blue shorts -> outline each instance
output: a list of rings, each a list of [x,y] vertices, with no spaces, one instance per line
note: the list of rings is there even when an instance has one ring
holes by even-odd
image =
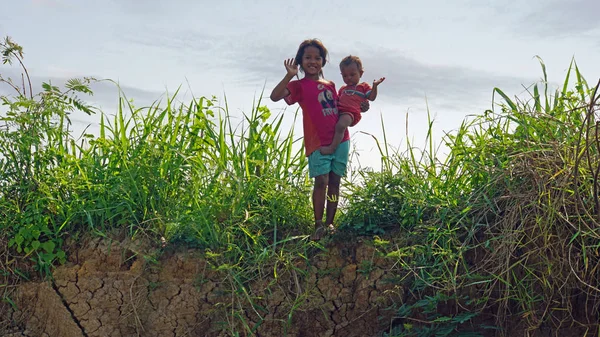
[[[318,149],[308,156],[309,176],[312,178],[332,172],[339,176],[345,176],[348,161],[350,145],[350,140],[343,142],[338,146],[333,154],[329,155],[322,155]]]

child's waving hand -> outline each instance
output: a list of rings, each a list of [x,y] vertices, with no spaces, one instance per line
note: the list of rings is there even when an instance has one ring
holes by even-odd
[[[298,72],[298,66],[293,58],[289,58],[291,59],[284,60],[284,65],[286,69],[289,76],[296,76]]]
[[[373,87],[377,86],[382,83],[385,79],[385,77],[381,77],[380,79],[376,80],[373,81]]]

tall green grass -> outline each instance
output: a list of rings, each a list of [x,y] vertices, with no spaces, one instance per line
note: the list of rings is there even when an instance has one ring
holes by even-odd
[[[522,318],[521,329],[528,330],[578,327],[590,334],[598,333],[597,316],[599,312],[598,261],[600,206],[598,200],[600,161],[600,141],[597,116],[599,105],[598,85],[590,87],[573,60],[562,86],[553,90],[548,82],[544,63],[540,59],[543,75],[542,81],[529,87],[524,95],[513,98],[498,88],[493,89],[494,108],[465,122],[456,130],[446,135],[443,140],[450,153],[441,162],[436,155],[429,126],[428,149],[420,150],[410,146],[406,153],[397,153],[382,145],[383,169],[379,172],[363,171],[363,184],[354,187],[343,221],[347,229],[364,234],[379,234],[391,228],[400,229],[401,244],[380,241],[380,251],[388,257],[397,260],[398,275],[410,274],[398,281],[415,293],[413,299],[398,307],[399,322],[394,333],[398,336],[413,336],[416,332],[447,335],[462,331],[461,322],[425,309],[427,305],[455,307],[454,316],[474,312],[483,321],[503,329],[502,334],[508,333],[512,316]],[[410,319],[416,314],[428,316],[430,322],[415,329]]]
[[[91,169],[89,179],[119,189],[96,194],[94,212],[87,221],[90,226],[123,225],[131,226],[131,230],[150,229],[169,239],[183,240],[206,248],[217,248],[239,236],[249,243],[254,243],[261,232],[276,235],[277,230],[291,231],[308,224],[309,202],[296,201],[295,197],[301,200],[306,196],[306,178],[303,172],[306,160],[300,151],[294,151],[293,129],[282,138],[280,126],[283,119],[283,114],[270,121],[270,111],[258,101],[240,125],[236,125],[226,109],[214,107],[212,101],[205,98],[194,99],[188,104],[175,104],[175,97],[169,97],[163,107],[158,104],[142,109],[135,108],[124,99],[112,121],[103,116],[100,125],[100,137],[91,141],[84,161]],[[126,219],[112,218],[116,213]]]
[[[9,105],[7,116],[3,118],[7,132],[2,133],[0,147],[5,156],[2,161],[2,200],[4,228],[11,228],[16,233],[28,225],[16,226],[15,216],[31,217],[38,213],[47,227],[45,241],[61,237],[61,232],[83,229],[103,233],[117,227],[127,227],[131,236],[141,232],[172,241],[182,240],[199,247],[217,249],[236,241],[250,247],[267,238],[275,243],[288,233],[301,233],[310,222],[309,183],[305,173],[306,159],[295,143],[293,129],[282,135],[281,125],[284,114],[271,118],[269,109],[257,102],[241,123],[236,124],[226,109],[214,107],[212,99],[195,98],[188,104],[175,103],[177,93],[163,104],[158,103],[146,108],[136,108],[122,96],[115,116],[101,115],[99,136],[88,135],[76,140],[68,130],[68,114],[56,115],[64,110],[64,102],[44,99],[38,102],[20,97]],[[33,248],[38,237],[22,237],[17,234],[13,244]],[[58,95],[46,89],[42,97]]]

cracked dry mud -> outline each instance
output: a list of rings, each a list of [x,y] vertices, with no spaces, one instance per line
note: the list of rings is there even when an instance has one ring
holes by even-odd
[[[307,261],[298,261],[295,267],[279,271],[276,279],[271,275],[259,275],[245,283],[244,292],[227,271],[216,271],[194,250],[166,253],[157,262],[149,262],[140,254],[136,254],[132,243],[95,239],[72,255],[71,261],[55,269],[53,281],[21,284],[12,297],[18,308],[10,313],[11,326],[0,328],[1,335],[13,337],[22,336],[115,336],[230,336],[236,331],[249,336],[247,327],[256,327],[254,334],[260,336],[373,336],[389,327],[392,311],[384,309],[399,299],[400,289],[386,281],[390,262],[375,257],[374,249],[367,245],[330,245],[327,253],[317,254]],[[369,268],[361,268],[367,261]]]

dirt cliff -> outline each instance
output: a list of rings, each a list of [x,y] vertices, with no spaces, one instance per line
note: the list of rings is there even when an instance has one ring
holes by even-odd
[[[282,336],[373,336],[389,327],[394,314],[394,310],[386,310],[395,302],[401,301],[404,291],[388,279],[389,262],[377,257],[374,248],[365,244],[330,243],[325,252],[316,250],[308,258],[295,260],[292,265],[267,267],[264,274],[242,279],[228,269],[210,264],[199,250],[168,248],[156,259],[142,253],[144,246],[126,239],[118,241],[96,238],[81,245],[71,252],[69,262],[53,270],[53,280],[21,283],[10,296],[15,305],[9,311],[8,327],[0,327],[3,336],[113,336],[229,336],[233,335]]]

